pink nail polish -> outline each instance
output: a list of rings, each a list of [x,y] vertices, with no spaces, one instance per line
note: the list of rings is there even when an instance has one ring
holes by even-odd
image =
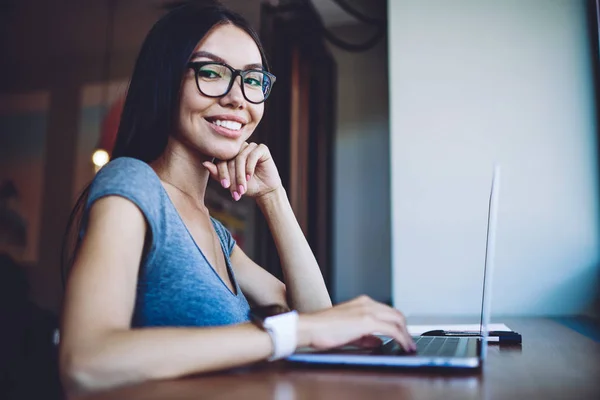
[[[241,194],[239,195],[243,195],[245,192],[244,186],[243,185],[239,185],[238,188],[238,192]]]
[[[225,188],[229,187],[229,181],[226,179],[222,179],[221,181],[221,185]]]
[[[246,180],[249,181],[251,178],[250,174],[247,174],[246,176]]]
[[[238,192],[236,191],[233,192],[233,197],[235,201],[238,201],[240,198],[240,196]]]

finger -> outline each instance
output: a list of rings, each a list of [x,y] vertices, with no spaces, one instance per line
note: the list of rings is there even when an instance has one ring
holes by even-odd
[[[415,351],[417,350],[417,346],[405,323],[404,323],[400,325],[400,328],[404,335],[408,338],[410,346],[413,351]]]
[[[405,351],[413,351],[412,338],[405,333],[402,328],[403,321],[400,318],[400,316],[396,310],[382,303],[373,300],[367,296],[361,296],[343,305],[343,307],[352,307],[359,313],[364,322],[364,329],[370,334],[377,333],[389,336],[399,343]]]
[[[412,349],[416,351],[416,344],[415,344],[411,334],[410,333],[407,328],[406,319],[404,315],[398,310],[392,307],[389,308],[394,311],[397,317],[397,324],[398,324],[401,331],[403,331],[404,335],[410,339]]]
[[[408,352],[417,350],[417,347],[412,337],[408,331],[405,326],[396,324],[400,333],[403,338],[405,338],[405,341],[403,341],[403,346],[404,350],[408,351]]]
[[[270,153],[268,147],[262,144],[256,146],[253,150],[248,156],[246,164],[246,174],[252,177],[254,174],[256,166],[260,160],[263,162],[270,158]]]
[[[389,313],[388,315],[390,319],[397,327],[400,333],[404,339],[406,340],[402,341],[403,347],[406,351],[412,351],[416,350],[416,345],[406,326],[405,320],[403,315],[396,310],[388,306],[382,305],[382,306],[386,307]]]
[[[215,180],[219,181],[219,175],[217,166],[214,163],[207,161],[201,164],[207,169],[210,174],[211,178],[215,179]]]
[[[237,183],[238,192],[242,195],[247,191],[246,165],[248,156],[257,145],[254,143],[246,144],[246,145],[236,158],[235,172]]]
[[[412,340],[409,336],[407,337],[404,333],[399,327],[396,323],[382,319],[377,321],[375,329],[379,332],[383,333],[384,335],[392,337],[405,351],[409,352],[413,351]]]
[[[234,160],[230,160],[227,164],[228,172],[231,180],[231,184],[229,188],[229,189],[231,193],[232,197],[235,201],[239,201],[241,197],[238,187],[235,170],[236,170],[236,159],[232,159]]]
[[[218,179],[221,184],[222,188],[229,188],[231,184],[228,167],[227,166],[227,162],[218,162],[217,165],[218,175]]]
[[[397,310],[384,304],[376,302],[373,302],[374,312],[377,318],[388,323],[394,324],[399,336],[397,340],[406,351],[412,351],[417,349],[411,336],[406,328],[405,320],[403,314]]]
[[[410,347],[404,347],[408,345],[406,338],[402,333],[399,328],[394,322],[384,319],[379,316],[373,314],[365,319],[363,317],[361,325],[362,329],[365,333],[361,337],[372,336],[375,332],[380,335],[388,336],[400,344],[403,349],[409,351]]]

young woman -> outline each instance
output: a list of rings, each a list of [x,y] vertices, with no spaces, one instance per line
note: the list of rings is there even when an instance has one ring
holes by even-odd
[[[112,161],[99,171],[81,202],[83,213],[78,229],[79,239],[67,287],[61,328],[60,370],[66,388],[101,388],[152,379],[171,378],[285,357],[302,345],[325,349],[355,342],[374,345],[374,332],[392,336],[407,350],[414,349],[401,312],[363,296],[333,307],[314,257],[293,214],[272,156],[266,146],[248,141],[263,115],[264,104],[275,81],[256,34],[240,16],[218,6],[185,5],[170,12],[155,24],[145,40],[132,75]],[[211,217],[203,201],[209,178],[216,179],[235,201],[246,195],[255,199],[269,225],[281,259],[285,285],[245,256],[225,227]],[[249,302],[260,307],[275,304],[295,310],[252,324]]]

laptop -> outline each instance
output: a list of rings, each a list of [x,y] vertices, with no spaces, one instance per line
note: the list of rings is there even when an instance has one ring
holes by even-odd
[[[494,267],[494,257],[500,182],[500,167],[495,165],[493,175],[489,202],[483,283],[482,306],[479,335],[467,337],[445,336],[419,336],[413,338],[418,348],[415,353],[405,353],[397,342],[388,337],[381,337],[383,341],[382,345],[374,349],[365,349],[354,346],[346,346],[325,351],[318,351],[310,348],[298,349],[294,354],[287,358],[288,361],[301,363],[374,366],[383,367],[414,367],[472,369],[481,367],[486,357],[487,349],[488,325],[490,320],[492,279]]]

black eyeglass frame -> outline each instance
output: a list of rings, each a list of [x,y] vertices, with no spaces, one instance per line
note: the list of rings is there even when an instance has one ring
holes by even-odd
[[[254,69],[244,70],[236,69],[227,64],[214,61],[195,61],[193,62],[189,62],[187,66],[194,70],[197,89],[205,96],[212,98],[218,98],[226,96],[230,91],[238,75],[241,77],[241,84],[240,84],[243,96],[249,102],[253,104],[262,104],[269,96],[273,86],[276,80],[276,76],[265,70],[259,69]],[[199,76],[200,69],[207,65],[219,65],[228,68],[231,72],[231,76],[230,81],[226,90],[222,95],[209,95],[205,93],[200,89]],[[253,72],[259,72],[267,75],[271,82],[267,92],[262,94],[264,97],[262,101],[253,101],[248,98],[245,92],[244,85],[244,80],[246,75]]]

